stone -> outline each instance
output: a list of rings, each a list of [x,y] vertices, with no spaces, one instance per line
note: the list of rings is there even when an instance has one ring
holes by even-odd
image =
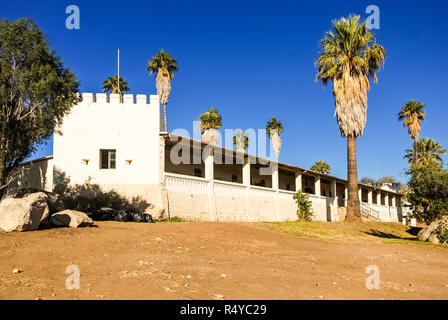
[[[440,241],[438,237],[437,233],[432,233],[428,240],[433,243],[436,244],[440,244]]]
[[[433,221],[428,227],[423,229],[418,233],[417,238],[422,241],[428,241],[428,240],[433,232],[436,230],[439,224],[439,221]]]
[[[448,216],[445,216],[442,218],[432,222],[429,226],[423,229],[418,233],[417,238],[422,241],[429,241],[438,244],[440,243],[440,240],[438,236],[438,230],[440,226],[442,229],[446,229],[448,225]]]
[[[49,216],[49,208],[47,202],[47,194],[40,192],[28,194],[21,198],[14,198],[10,197],[3,199],[0,203],[0,229],[6,232],[20,231],[30,231],[37,230],[42,222]]]
[[[53,214],[62,211],[66,209],[64,200],[62,195],[61,195],[54,193],[47,193],[47,201],[49,208],[50,214]]]
[[[14,273],[12,274],[18,274],[24,272],[20,269],[16,268],[15,269],[14,268],[12,272]]]
[[[93,225],[93,220],[84,213],[79,211],[71,210],[65,210],[55,214],[50,217],[50,223],[56,226],[76,228],[81,227]]]

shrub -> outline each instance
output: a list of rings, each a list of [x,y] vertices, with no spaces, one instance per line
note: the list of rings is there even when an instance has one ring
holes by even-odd
[[[440,243],[446,243],[448,240],[448,222],[446,219],[442,219],[437,229],[436,230]]]
[[[409,172],[411,178],[408,184],[409,188],[409,191],[406,197],[412,206],[414,216],[420,221],[428,223],[442,218],[448,214],[448,171],[443,169],[438,165],[429,165],[413,165]]]
[[[308,195],[299,191],[295,194],[294,194],[293,198],[296,202],[298,207],[297,212],[297,213],[299,220],[311,221],[313,214],[311,201],[309,201]]]

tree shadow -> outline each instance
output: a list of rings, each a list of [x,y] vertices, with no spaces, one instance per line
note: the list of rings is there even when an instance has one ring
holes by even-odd
[[[154,206],[139,196],[129,199],[114,190],[105,191],[97,184],[85,183],[81,185],[76,184],[74,185],[70,184],[70,178],[63,172],[55,168],[53,173],[54,177],[54,193],[58,194],[59,200],[63,201],[65,209],[75,210],[87,213],[92,213],[106,208],[111,209],[116,211],[123,210],[132,214],[137,213],[145,212],[146,209]]]
[[[398,236],[394,234],[380,231],[378,230],[372,229],[369,231],[364,232],[365,234],[376,237],[386,239],[392,239],[407,240],[411,240],[415,241],[418,239],[414,236],[415,237],[404,237]]]

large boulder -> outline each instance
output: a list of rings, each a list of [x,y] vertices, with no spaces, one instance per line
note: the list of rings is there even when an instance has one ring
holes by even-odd
[[[446,229],[448,226],[448,216],[446,216],[442,218],[432,222],[428,227],[424,228],[418,233],[417,238],[422,241],[429,241],[436,244],[440,243],[440,239],[438,233],[440,228]]]
[[[30,231],[37,230],[42,221],[48,218],[49,212],[46,193],[38,192],[25,195],[21,198],[16,198],[10,197],[3,199],[0,203],[0,229],[7,232],[18,231]]]
[[[93,225],[93,220],[84,213],[79,211],[71,210],[66,210],[53,214],[50,218],[50,223],[56,226],[77,228],[81,227]]]

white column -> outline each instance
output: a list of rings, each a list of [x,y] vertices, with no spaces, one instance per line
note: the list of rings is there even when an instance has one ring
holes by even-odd
[[[368,190],[368,202],[369,204],[373,204],[373,192],[372,190]]]
[[[344,190],[345,202],[346,207],[348,203],[348,189],[347,185],[344,185]]]
[[[213,148],[209,147],[206,147],[203,152],[204,152],[205,161],[204,159],[205,167],[205,178],[209,180],[213,180],[214,178],[214,163],[213,152]]]
[[[316,196],[320,196],[321,194],[321,180],[320,176],[315,176],[315,194]]]
[[[377,191],[377,205],[381,205],[381,192]]]
[[[358,186],[358,194],[359,200],[362,204],[362,188]]]
[[[387,193],[385,196],[385,205],[388,206],[389,206],[389,196]]]
[[[244,160],[243,168],[242,172],[243,178],[243,184],[246,186],[250,186],[250,175],[251,169],[249,157],[245,157]]]
[[[274,164],[273,162],[272,179],[272,187],[274,190],[278,190],[279,188],[279,179],[278,164],[276,161]]]
[[[295,175],[295,180],[296,192],[302,191],[302,172],[296,172]]]

